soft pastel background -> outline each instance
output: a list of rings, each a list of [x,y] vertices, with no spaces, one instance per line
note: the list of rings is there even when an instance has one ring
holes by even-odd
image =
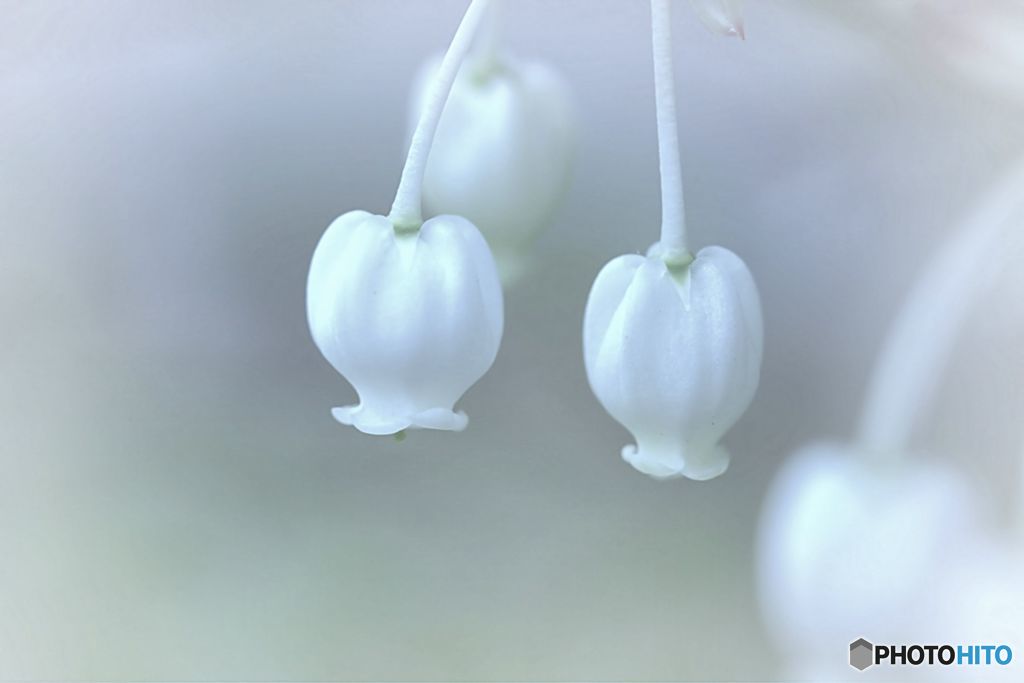
[[[1024,10],[1015,2],[749,1],[745,43],[713,36],[680,0],[674,15],[682,148],[691,236],[698,245],[722,244],[744,256],[760,285],[766,321],[764,370],[759,395],[726,440],[734,461],[727,475],[708,483],[650,481],[618,459],[629,435],[604,413],[586,386],[579,331],[586,294],[599,266],[619,253],[642,251],[656,238],[659,206],[647,3],[637,0],[522,0],[510,3],[506,38],[511,50],[555,64],[572,84],[580,116],[581,148],[573,185],[557,221],[539,242],[534,274],[506,296],[506,333],[497,363],[461,403],[472,419],[465,434],[414,433],[404,442],[368,437],[334,423],[328,409],[355,398],[310,342],[304,316],[305,273],[314,244],[331,218],[354,207],[386,213],[402,164],[408,87],[420,62],[446,45],[465,5],[464,0],[225,1],[0,1],[0,679],[773,679],[788,669],[760,614],[753,545],[762,498],[785,457],[811,438],[851,435],[874,358],[908,288],[928,257],[1002,167],[1024,149]],[[932,458],[959,464],[993,506],[993,525],[1009,526],[1019,499],[1024,403],[1024,320],[1020,269],[1010,269],[971,314],[914,445]]]

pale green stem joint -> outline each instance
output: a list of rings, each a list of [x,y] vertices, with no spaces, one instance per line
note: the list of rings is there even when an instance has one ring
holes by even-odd
[[[422,226],[422,221],[406,219],[399,219],[391,221],[394,230],[397,235],[409,235],[418,232]]]
[[[689,273],[689,268],[695,259],[693,255],[688,251],[684,249],[672,249],[666,251],[661,258],[667,269],[670,276],[679,284],[684,284]]]

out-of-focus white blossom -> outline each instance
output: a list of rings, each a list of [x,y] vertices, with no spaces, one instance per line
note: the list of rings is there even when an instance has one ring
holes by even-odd
[[[485,373],[495,359],[503,329],[503,299],[494,261],[480,232],[465,218],[446,215],[427,220],[419,230],[397,230],[387,217],[354,210],[337,218],[323,235],[313,255],[307,286],[307,315],[313,339],[325,357],[358,391],[359,405],[334,408],[332,414],[340,422],[370,434],[392,434],[408,428],[463,430],[468,422],[465,413],[452,411],[456,400]]]
[[[933,462],[863,452],[859,449],[832,443],[818,443],[807,446],[789,459],[769,489],[762,511],[758,540],[758,578],[763,612],[768,628],[784,652],[799,648],[801,672],[830,677],[846,672],[846,661],[833,655],[837,647],[861,634],[885,642],[944,642],[949,632],[937,599],[943,582],[942,567],[965,545],[978,536],[978,501],[958,472]]]
[[[988,534],[977,539],[961,539],[960,551],[950,556],[942,569],[945,580],[941,607],[944,614],[943,623],[950,624],[950,641],[955,642],[1014,643],[1024,642],[1024,586],[1021,581],[1024,571],[1024,549],[1016,538]]]
[[[423,188],[426,214],[445,213],[463,215],[479,227],[492,249],[505,284],[514,282],[527,267],[528,250],[534,238],[551,220],[567,189],[576,143],[575,117],[566,84],[552,69],[538,62],[520,62],[504,55],[471,55],[460,71],[444,110],[429,157]],[[415,125],[425,101],[428,86],[440,63],[435,59],[422,68],[414,88],[411,122]]]
[[[964,222],[937,250],[915,284],[888,336],[871,378],[856,445],[817,444],[807,447],[787,462],[769,490],[763,509],[758,548],[760,591],[765,617],[783,652],[809,653],[793,662],[805,673],[826,681],[845,671],[845,663],[824,655],[836,644],[862,634],[878,642],[986,642],[982,633],[962,630],[965,622],[982,623],[977,606],[985,603],[986,592],[964,588],[994,581],[1014,562],[985,538],[979,500],[961,475],[947,467],[907,456],[907,443],[937,387],[958,332],[1012,254],[1016,252],[1024,168],[1018,161],[981,197]],[[1007,635],[990,633],[993,643]]]
[[[586,371],[592,389],[604,408],[634,435],[637,443],[623,448],[622,457],[640,471],[656,478],[683,476],[704,481],[724,473],[728,465],[729,455],[717,442],[747,408],[758,386],[763,344],[763,325],[758,291],[749,270],[739,257],[724,248],[712,246],[701,250],[693,261],[667,264],[656,243],[647,256],[623,255],[606,264],[594,282],[585,311],[583,339]]]

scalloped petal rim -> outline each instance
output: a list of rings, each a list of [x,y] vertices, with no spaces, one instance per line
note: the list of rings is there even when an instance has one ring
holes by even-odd
[[[725,473],[729,466],[730,458],[728,451],[723,446],[715,446],[706,457],[700,458],[700,462],[689,462],[681,455],[668,461],[663,457],[645,455],[636,445],[630,444],[622,448],[622,459],[639,471],[655,479],[662,480],[684,477],[698,481],[706,481],[717,477]]]
[[[378,413],[368,413],[363,406],[362,404],[332,408],[331,414],[339,423],[354,427],[360,431],[372,435],[391,435],[407,429],[430,429],[452,431],[462,431],[468,426],[468,418],[465,412],[436,407],[410,415],[383,416]]]

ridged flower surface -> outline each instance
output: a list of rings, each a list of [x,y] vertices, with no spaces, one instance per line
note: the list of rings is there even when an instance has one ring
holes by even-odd
[[[387,217],[354,210],[337,218],[324,233],[313,255],[307,285],[307,316],[313,339],[330,364],[352,384],[360,397],[357,405],[334,408],[332,413],[338,421],[370,434],[392,434],[410,428],[463,430],[468,417],[453,407],[467,389],[481,377],[495,360],[503,329],[503,297],[496,267],[486,242],[471,222],[459,216],[441,215],[426,221],[419,230],[396,230]]]
[[[724,473],[730,459],[718,441],[746,410],[758,386],[763,344],[762,316],[757,288],[747,267],[735,254],[721,247],[706,247],[689,263],[678,263],[670,268],[655,245],[647,256],[627,255],[614,259],[603,268],[594,283],[585,310],[583,341],[586,372],[593,391],[608,413],[632,433],[637,442],[622,449],[622,457],[640,471],[656,478],[683,476],[703,481]]]

